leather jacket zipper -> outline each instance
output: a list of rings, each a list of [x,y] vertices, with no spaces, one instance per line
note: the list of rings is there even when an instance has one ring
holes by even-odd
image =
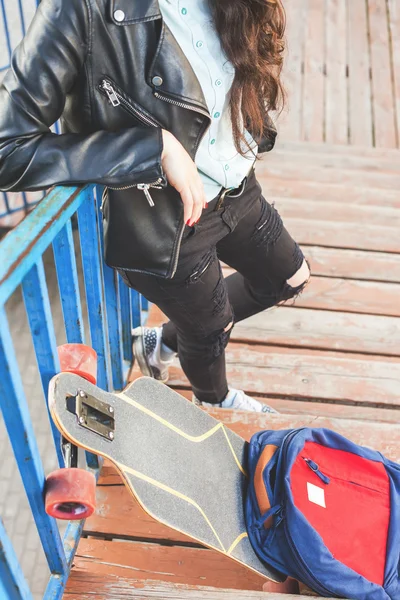
[[[112,106],[116,107],[120,106],[135,117],[138,120],[148,126],[160,128],[161,126],[156,120],[147,115],[131,102],[128,99],[124,93],[109,79],[103,78],[99,86],[99,89],[103,94],[107,96]],[[156,182],[134,184],[126,186],[116,187],[106,186],[111,189],[120,191],[136,187],[143,192],[150,206],[154,207],[154,202],[149,191],[150,188],[159,189],[163,188],[160,184],[164,181],[160,178],[155,181]]]
[[[155,206],[154,202],[149,191],[150,188],[157,189],[162,189],[162,185],[163,179],[159,177],[155,182],[149,183],[144,183],[134,184],[126,186],[118,187],[107,186],[107,188],[118,191],[126,190],[135,187],[139,190],[143,191],[146,198],[150,206],[153,207]]]
[[[128,99],[127,95],[117,88],[119,87],[110,80],[111,79],[103,78],[99,86],[100,91],[107,96],[113,107],[117,107],[120,106],[135,117],[137,119],[148,126],[157,127],[161,127],[161,124],[159,123],[153,118],[147,114],[132,102]]]
[[[165,95],[158,92],[154,92],[154,96],[157,98],[183,108],[195,111],[209,118],[211,118],[209,112],[194,105],[175,100]]]
[[[194,149],[192,158],[194,159],[195,156],[200,143],[205,133],[210,125],[211,120],[211,116],[209,112],[194,105],[178,101],[158,92],[153,92],[155,97],[169,103],[186,109],[191,110],[208,117],[209,121],[207,125],[202,131],[200,136],[199,136]]]
[[[178,101],[170,97],[165,95],[158,92],[153,92],[154,96],[159,99],[179,107],[190,110],[194,111],[207,117],[209,120],[207,127],[202,129],[204,129],[199,137],[195,146],[193,154],[193,161],[196,154],[199,145],[201,140],[210,124],[211,118],[209,112],[194,105]],[[179,256],[180,248],[185,227],[185,225],[182,221],[181,228],[177,242],[175,255],[173,264],[171,278],[175,275],[177,267]]]

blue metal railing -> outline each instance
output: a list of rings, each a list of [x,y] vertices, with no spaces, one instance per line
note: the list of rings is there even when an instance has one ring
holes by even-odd
[[[98,357],[98,384],[104,389],[123,389],[132,360],[131,329],[140,323],[142,312],[140,296],[126,287],[118,274],[102,261],[102,220],[99,206],[102,192],[102,187],[89,186],[81,190],[74,188],[56,188],[47,195],[20,224],[0,242],[0,407],[49,567],[50,579],[45,598],[55,600],[61,597],[82,529],[82,523],[70,523],[62,541],[55,520],[47,515],[44,509],[44,494],[45,476],[33,429],[5,309],[5,302],[21,287],[43,390],[43,403],[47,408],[47,392],[49,381],[59,370],[56,338],[42,256],[47,249],[52,245],[66,336],[68,343],[88,343],[96,350]],[[32,597],[0,520],[0,596],[2,600],[26,599]],[[75,242],[79,242],[83,276],[84,296],[80,294]],[[59,464],[63,464],[59,432],[52,426],[55,449]],[[82,307],[84,300],[87,311],[90,339],[86,339]],[[98,469],[97,457],[87,455],[88,468]],[[77,227],[74,232],[71,220],[76,216]]]

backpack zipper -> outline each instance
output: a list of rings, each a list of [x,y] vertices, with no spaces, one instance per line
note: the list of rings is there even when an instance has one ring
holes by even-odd
[[[306,463],[309,468],[315,473],[324,484],[328,485],[330,482],[330,478],[320,471],[319,466],[319,465],[310,459],[303,457],[303,459]]]
[[[284,515],[282,519],[285,536],[296,560],[297,565],[304,576],[301,579],[303,582],[319,593],[324,595],[328,594],[328,596],[336,595],[336,593],[326,588],[316,579],[303,559],[295,544],[288,527],[287,520]],[[285,465],[289,445],[292,440],[298,433],[302,432],[306,428],[302,428],[289,433],[286,437],[282,445],[282,461]],[[283,500],[286,501],[285,487],[282,484],[283,496]],[[312,461],[310,461],[317,469],[319,471],[318,465]],[[312,468],[309,463],[306,464],[315,472],[315,468]],[[284,472],[282,468],[280,472]]]

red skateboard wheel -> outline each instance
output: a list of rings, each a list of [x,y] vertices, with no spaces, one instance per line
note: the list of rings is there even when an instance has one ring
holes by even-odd
[[[96,384],[97,378],[97,354],[93,348],[83,344],[65,344],[58,347],[58,352],[61,369],[61,372],[68,372],[76,374],[86,379],[91,383]]]
[[[96,493],[96,479],[92,473],[83,469],[75,468],[63,468],[50,473],[46,480],[45,509],[48,514],[58,519],[67,520],[77,520],[84,519],[92,515],[95,509],[96,503],[95,497]]]

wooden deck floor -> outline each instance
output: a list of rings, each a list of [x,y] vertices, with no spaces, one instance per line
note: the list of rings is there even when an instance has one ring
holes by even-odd
[[[288,94],[289,113],[282,121],[282,131],[289,140],[374,146],[381,148],[397,148],[400,142],[400,3],[396,0],[286,0],[288,22],[287,35],[288,54],[285,77]]]
[[[399,142],[400,102],[400,4],[394,0],[288,0],[290,52],[286,75],[291,112],[282,119],[279,147],[260,164],[257,173],[268,201],[274,201],[290,232],[298,240],[311,263],[313,276],[310,284],[296,303],[259,315],[236,325],[227,352],[229,383],[276,407],[282,414],[275,417],[215,410],[215,415],[246,438],[261,428],[281,428],[308,425],[330,427],[358,442],[378,449],[394,460],[400,461],[400,360],[400,159]],[[106,464],[98,488],[97,514],[87,521],[64,598],[70,600],[147,598],[240,599],[274,600],[293,597],[261,593],[263,580],[217,553],[195,545],[189,539],[155,523],[131,500],[117,474]],[[185,396],[191,397],[188,383],[177,362],[173,369],[170,385]],[[153,306],[149,321],[155,325],[163,321],[163,315]]]

